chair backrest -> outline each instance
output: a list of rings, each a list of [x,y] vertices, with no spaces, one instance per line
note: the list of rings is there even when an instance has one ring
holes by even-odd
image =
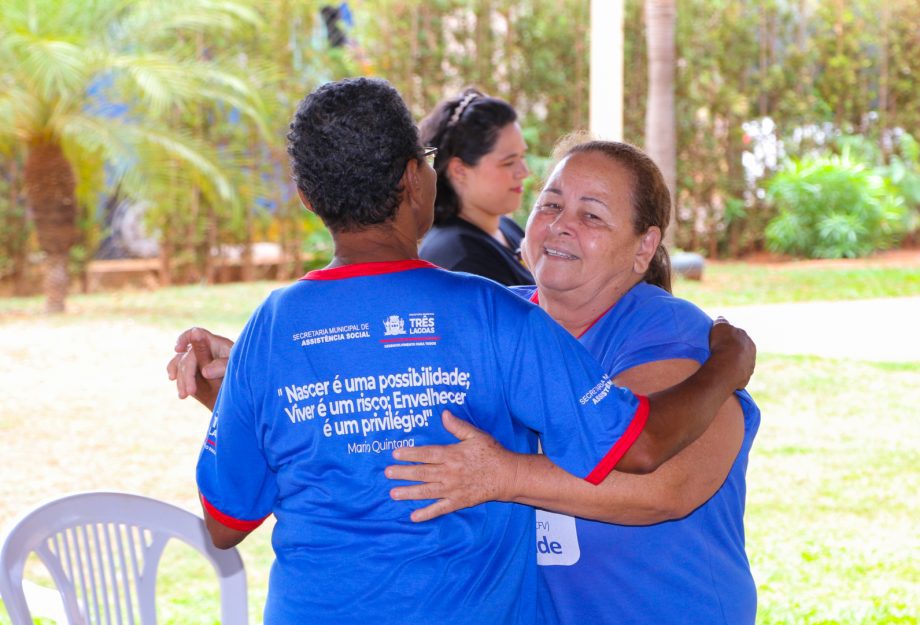
[[[36,553],[47,568],[60,594],[70,625],[156,625],[155,592],[157,570],[164,547],[170,539],[178,539],[199,551],[213,566],[219,579],[221,598],[221,624],[226,625],[246,625],[248,618],[245,568],[237,549],[218,550],[212,544],[202,519],[187,511],[162,501],[132,494],[112,492],[91,492],[69,495],[40,505],[14,522],[0,549],[0,592],[13,625],[33,625],[23,589],[24,567],[29,554]]]

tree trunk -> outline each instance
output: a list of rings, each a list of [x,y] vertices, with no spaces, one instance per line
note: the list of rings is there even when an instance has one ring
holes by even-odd
[[[420,35],[419,22],[419,10],[409,10],[409,49],[409,53],[406,59],[405,73],[406,94],[407,93],[406,103],[410,111],[417,107],[421,109],[427,106],[422,91],[423,87],[417,79],[417,65],[421,59],[423,65],[425,60],[420,58],[420,53],[419,39]]]
[[[590,75],[585,70],[585,60],[589,52],[585,47],[588,40],[588,26],[586,22],[576,22],[575,29],[574,51],[575,63],[573,74],[574,105],[571,109],[570,127],[574,130],[587,127],[585,110],[585,105],[590,99],[590,90],[586,88],[586,84],[590,79]],[[587,92],[588,97],[584,97]]]
[[[46,295],[46,313],[62,313],[65,309],[65,303],[70,280],[69,269],[69,255],[64,253],[52,253],[47,256],[45,262],[44,291]]]
[[[76,215],[77,204],[75,194],[76,183],[73,170],[60,145],[56,143],[38,143],[30,145],[24,168],[24,177],[27,197],[31,208],[39,246],[46,255],[45,266],[45,279],[46,311],[50,313],[60,313],[64,311],[69,283],[68,261],[70,250],[77,238]]]
[[[768,114],[768,95],[766,88],[769,69],[768,56],[768,42],[769,36],[767,22],[767,6],[761,5],[759,13],[760,22],[759,27],[759,68],[760,84],[758,85],[759,97],[758,99],[759,105],[758,115],[765,118]]]
[[[670,226],[664,237],[664,245],[669,248],[674,246],[676,223],[676,158],[677,146],[676,133],[675,86],[676,50],[675,41],[676,17],[676,0],[645,0],[645,7],[648,59],[648,97],[645,136],[646,151],[660,168],[670,191],[672,200]]]
[[[491,0],[479,0],[476,6],[475,13],[476,70],[477,84],[487,93],[495,93],[495,69],[493,63],[492,33],[491,24],[492,11]]]
[[[201,282],[204,278],[202,267],[203,262],[201,256],[203,245],[201,241],[204,237],[199,224],[201,210],[200,201],[200,192],[197,187],[193,187],[189,190],[190,218],[187,225],[187,238],[185,242],[187,259],[186,282]]]
[[[28,253],[28,213],[22,204],[19,183],[20,179],[18,159],[12,156],[9,161],[8,181],[9,199],[9,210],[6,219],[9,231],[12,235],[9,240],[9,247],[8,252],[12,263],[11,276],[13,287],[13,294],[17,296],[24,296],[30,293]]]
[[[277,185],[276,196],[277,207],[276,216],[279,228],[279,255],[276,279],[282,281],[288,280],[291,276],[289,269],[290,265],[289,250],[289,239],[288,235],[289,223],[288,215],[289,211],[288,202],[284,201],[283,192],[280,185]]]
[[[164,220],[159,249],[159,279],[160,285],[164,287],[171,286],[173,282],[172,261],[173,255],[175,251],[175,247],[172,229],[173,227],[172,220],[168,218]]]
[[[210,200],[206,200],[206,229],[204,238],[203,263],[206,284],[213,285],[218,281],[218,276],[217,259],[215,255],[219,256],[219,221],[215,210]]]
[[[890,15],[890,5],[888,0],[883,0],[882,5],[881,30],[882,31],[881,56],[879,83],[878,110],[879,116],[879,145],[885,162],[890,161],[885,139],[888,122],[889,63],[890,37],[889,33]]]

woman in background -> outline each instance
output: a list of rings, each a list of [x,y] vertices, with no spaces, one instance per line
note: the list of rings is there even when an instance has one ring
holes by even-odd
[[[524,181],[530,174],[524,158],[527,148],[513,107],[505,101],[485,95],[474,89],[467,89],[455,97],[444,100],[420,123],[420,139],[423,145],[439,149],[433,165],[438,175],[434,226],[420,246],[420,257],[449,270],[468,272],[489,278],[507,286],[533,284],[533,276],[521,262],[519,250],[524,231],[508,216],[520,207]]]

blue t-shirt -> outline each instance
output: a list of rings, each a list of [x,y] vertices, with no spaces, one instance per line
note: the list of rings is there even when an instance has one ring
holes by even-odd
[[[536,617],[537,568],[533,539],[534,511],[527,506],[494,502],[414,525],[408,516],[421,503],[390,500],[389,490],[395,485],[382,474],[394,448],[456,442],[441,426],[440,413],[445,407],[490,433],[507,448],[520,452],[535,452],[538,435],[547,454],[564,469],[598,483],[621,457],[643,426],[648,402],[612,385],[596,361],[543,311],[492,282],[473,276],[447,272],[422,261],[372,263],[311,272],[304,280],[274,292],[254,313],[234,347],[198,465],[198,482],[204,504],[216,519],[234,529],[253,530],[268,513],[277,517],[272,540],[276,558],[271,571],[265,617],[267,625],[313,623],[533,623]]]
[[[541,592],[541,619],[543,623],[641,625],[679,623],[683,625],[754,625],[757,595],[745,550],[743,519],[745,504],[745,476],[749,453],[760,422],[760,413],[748,392],[735,393],[743,409],[745,430],[742,446],[724,484],[707,502],[685,518],[643,527],[620,526],[537,511],[538,562],[544,583]],[[631,289],[579,338],[612,378],[637,365],[665,359],[692,359],[702,363],[707,357],[711,319],[692,304],[644,282]],[[536,289],[523,287],[514,291],[530,298]]]

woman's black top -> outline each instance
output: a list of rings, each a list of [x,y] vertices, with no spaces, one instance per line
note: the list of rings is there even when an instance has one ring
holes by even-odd
[[[511,247],[506,247],[475,225],[459,217],[452,217],[441,224],[433,227],[423,240],[419,252],[421,258],[449,270],[466,272],[486,277],[508,286],[534,284],[533,276],[520,260],[520,245],[525,233],[514,221],[506,217],[501,218],[500,229]]]

